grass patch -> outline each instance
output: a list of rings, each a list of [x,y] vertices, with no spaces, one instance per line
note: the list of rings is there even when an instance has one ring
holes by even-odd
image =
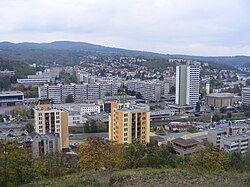
[[[212,186],[216,187],[223,186],[250,186],[250,173],[238,173],[234,172],[214,173],[199,172],[182,169],[163,168],[159,169],[149,168],[141,168],[137,169],[133,169],[114,171],[103,171],[84,173],[75,174],[57,178],[53,180],[45,180],[31,184],[23,185],[25,187],[35,187],[46,186],[65,187],[86,186],[90,187],[95,186],[99,187],[118,186],[159,186]]]

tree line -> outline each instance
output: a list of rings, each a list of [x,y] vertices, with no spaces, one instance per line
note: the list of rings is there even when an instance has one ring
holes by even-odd
[[[89,138],[77,148],[77,155],[68,155],[60,153],[55,153],[36,158],[32,158],[31,154],[27,149],[16,142],[12,141],[0,141],[0,186],[15,186],[44,179],[53,180],[53,178],[70,174],[81,172],[89,172],[101,170],[119,170],[141,168],[149,167],[150,168],[175,168],[184,169],[191,172],[225,172],[229,171],[234,172],[250,172],[250,154],[242,155],[237,153],[231,154],[226,154],[224,151],[216,149],[209,145],[204,149],[185,158],[177,157],[171,145],[158,146],[157,143],[152,142],[148,144],[142,144],[138,142],[133,144],[123,145],[99,138]]]
[[[67,155],[60,153],[56,153],[50,154],[37,158],[32,158],[30,151],[28,149],[14,141],[6,141],[0,140],[0,186],[16,186],[27,183],[39,180],[46,178],[50,179],[56,177],[62,176],[68,174],[74,173],[78,171],[77,163],[77,159],[71,155]]]
[[[242,155],[237,153],[229,154],[226,153],[222,150],[218,150],[209,144],[203,149],[194,154],[190,155],[189,157],[183,158],[176,156],[174,149],[171,145],[158,146],[157,144],[153,142],[146,145],[138,142],[133,144],[123,145],[98,138],[89,138],[79,146],[79,157],[78,166],[81,171],[93,171],[107,169],[126,169],[150,167],[155,168],[169,167],[170,168],[185,168],[186,170],[214,172],[225,172],[230,170],[240,172],[245,172],[250,171],[250,155]]]

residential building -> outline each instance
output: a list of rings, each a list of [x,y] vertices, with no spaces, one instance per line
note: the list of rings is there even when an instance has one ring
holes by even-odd
[[[248,150],[249,152],[250,146],[250,133],[245,133],[247,134],[242,134],[232,135],[230,136],[226,135],[221,137],[220,145],[220,149],[222,149],[226,152],[228,153],[237,152],[242,154],[246,154]]]
[[[81,112],[69,111],[68,112],[68,126],[74,126],[85,123],[86,121],[84,117],[79,113]]]
[[[244,106],[248,106],[249,108],[250,104],[250,87],[246,87],[242,88],[242,103]]]
[[[112,96],[117,94],[118,93],[118,89],[120,85],[113,83],[107,84],[103,84],[99,83],[91,84],[83,83],[85,84],[76,84],[64,85],[60,84],[56,85],[48,85],[40,86],[38,90],[39,96],[39,98],[44,99],[52,99],[54,104],[55,103],[65,103],[66,99],[68,95],[72,95],[75,102],[80,103],[78,102],[82,102],[86,100],[95,100],[102,99],[108,94]]]
[[[26,147],[31,152],[33,157],[36,157],[60,151],[60,141],[59,134],[54,134],[50,133],[44,134],[40,134],[33,132],[29,134],[26,130],[20,127],[9,125],[10,126],[9,128],[7,124],[6,126],[0,128],[0,140],[9,141],[16,141],[20,144]]]
[[[200,64],[197,62],[187,62],[187,64],[183,65],[178,65],[176,68],[176,98],[175,103],[179,105],[188,105],[195,106],[199,99],[199,93],[200,73]]]
[[[0,77],[7,77],[5,76],[10,77],[15,75],[15,71],[3,70],[5,71],[0,71]]]
[[[64,103],[62,104],[54,104],[55,107],[60,108],[66,111],[71,112],[80,113],[78,114],[84,115],[88,114],[88,115],[100,113],[103,111],[104,105],[103,103]]]
[[[28,78],[24,79],[17,79],[17,81],[18,83],[23,85],[27,87],[28,86],[38,86],[46,84],[50,82],[50,79],[48,78]]]
[[[122,144],[127,143],[129,144],[134,142],[139,141],[143,143],[148,143],[149,141],[150,123],[150,115],[149,111],[144,109],[133,107],[131,107],[129,103],[122,103],[112,102],[111,105],[111,112],[109,116],[109,140],[114,141],[115,141]]]
[[[29,135],[25,137],[21,140],[18,142],[26,146],[31,152],[33,157],[39,157],[44,155],[58,152],[61,150],[60,143],[60,139],[59,134],[49,133],[45,134],[41,134],[33,132]]]
[[[161,97],[162,89],[164,89],[164,86],[160,83],[157,81],[148,81],[134,80],[130,80],[132,81],[127,81],[125,84],[129,90],[130,90],[141,93],[143,99],[146,99],[152,101],[157,101],[161,100]]]
[[[23,92],[17,91],[3,91],[1,92],[0,93],[0,107],[1,107],[18,106],[23,105],[24,100],[24,96]]]
[[[51,102],[52,101],[47,99],[45,100],[39,100],[35,108],[34,109],[35,131],[36,132],[40,134],[55,133],[59,134],[60,140],[60,146],[61,150],[67,150],[69,146],[68,131],[68,113],[60,109],[58,109],[52,106]]]
[[[207,95],[210,94],[210,80],[207,80],[206,83],[206,93]]]
[[[239,135],[246,134],[250,129],[250,124],[246,123],[240,123],[236,124],[227,124],[224,126],[220,126],[209,130],[208,133],[208,142],[213,144],[214,147],[220,148],[221,141],[222,137],[226,136]]]
[[[81,114],[83,115],[87,114],[100,113],[101,111],[102,106],[98,104],[84,104],[86,105],[82,105],[81,108]]]

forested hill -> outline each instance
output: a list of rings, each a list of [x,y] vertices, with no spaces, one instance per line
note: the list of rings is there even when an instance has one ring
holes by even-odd
[[[186,59],[195,60],[203,62],[209,62],[226,64],[232,66],[240,66],[244,65],[246,66],[250,66],[250,56],[230,56],[210,57],[196,56],[163,54],[143,51],[131,50],[109,47],[82,42],[58,41],[48,43],[26,43],[28,42],[14,44],[9,42],[0,42],[0,57],[5,57],[13,59],[18,59],[27,63],[48,64],[54,62],[64,64],[72,64],[77,63],[87,55],[96,55],[101,56],[112,55],[131,56],[138,57],[167,59],[172,58],[179,58]]]
[[[9,70],[11,71],[15,71],[15,77],[18,78],[27,78],[25,77],[29,74],[34,74],[35,72],[35,68],[30,67],[30,65],[26,63],[16,60],[1,58],[0,56],[0,71]]]

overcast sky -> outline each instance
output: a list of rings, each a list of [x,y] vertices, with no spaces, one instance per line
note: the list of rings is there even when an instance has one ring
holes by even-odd
[[[49,42],[59,40],[81,41],[110,46],[132,49],[144,50],[164,53],[177,54],[206,55],[250,55],[250,0],[0,0],[0,41],[22,42],[26,41],[33,42]]]

